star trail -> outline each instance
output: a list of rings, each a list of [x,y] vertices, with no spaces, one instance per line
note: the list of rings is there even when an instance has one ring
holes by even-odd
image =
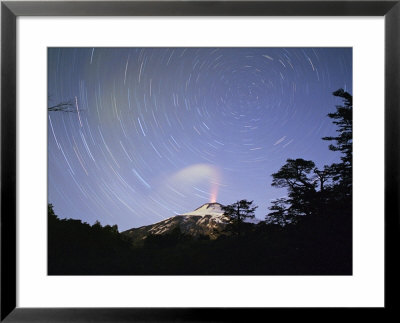
[[[157,222],[174,215],[188,212],[207,202],[232,203],[239,199],[253,200],[258,207],[256,217],[263,220],[271,200],[284,195],[283,191],[271,187],[271,174],[279,169],[288,158],[312,159],[319,166],[337,161],[340,156],[329,149],[321,137],[333,135],[336,129],[327,116],[341,102],[331,94],[341,87],[352,94],[352,48],[48,48],[48,108],[68,102],[68,110],[48,110],[48,200],[61,218],[76,218],[92,224],[98,219],[102,224],[117,224],[120,231]]]

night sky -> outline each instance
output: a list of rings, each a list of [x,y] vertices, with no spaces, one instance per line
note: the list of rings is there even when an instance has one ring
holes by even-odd
[[[91,224],[98,220],[103,224],[117,224],[120,231],[157,222],[177,214],[188,212],[210,201],[229,204],[241,199],[253,200],[258,207],[256,217],[263,220],[272,199],[286,195],[286,190],[271,188],[272,174],[284,164],[287,158],[311,159],[320,167],[338,160],[339,154],[328,150],[329,143],[320,138],[335,133],[335,127],[326,115],[342,102],[331,93],[341,87],[352,94],[352,48],[49,48],[48,53],[48,87],[49,107],[70,101],[69,112],[48,112],[48,202],[53,204],[58,217],[80,219]]]

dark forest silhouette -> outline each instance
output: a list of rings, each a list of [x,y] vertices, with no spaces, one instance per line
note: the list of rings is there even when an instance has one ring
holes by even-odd
[[[290,159],[276,172],[272,174],[272,186],[287,189],[287,196],[273,201],[265,220],[255,224],[243,220],[254,217],[255,206],[252,201],[242,200],[222,208],[233,221],[226,228],[232,234],[222,234],[213,241],[207,236],[195,237],[181,233],[179,226],[168,234],[148,236],[141,246],[134,246],[127,236],[119,233],[117,226],[102,226],[98,221],[92,226],[79,220],[57,218],[51,203],[48,208],[48,274],[55,275],[205,275],[352,275],[352,96],[342,89],[332,93],[343,100],[343,105],[337,106],[335,112],[327,115],[337,127],[336,136],[321,138],[330,143],[329,149],[340,153],[340,162],[318,169],[313,161],[300,158]]]
[[[321,138],[325,140],[334,142],[329,145],[329,150],[341,152],[341,162],[330,165],[325,165],[321,170],[315,167],[314,161],[299,158],[295,159],[288,159],[278,172],[272,174],[273,179],[272,186],[288,189],[288,197],[275,200],[270,208],[272,212],[267,215],[266,219],[267,223],[274,223],[283,225],[297,223],[302,216],[315,217],[323,217],[329,214],[335,218],[328,221],[340,221],[351,220],[352,192],[352,96],[341,88],[332,94],[344,100],[344,106],[336,106],[336,112],[327,114],[338,127],[337,136]],[[344,215],[344,210],[350,211],[350,215]],[[342,223],[348,225],[348,221]]]

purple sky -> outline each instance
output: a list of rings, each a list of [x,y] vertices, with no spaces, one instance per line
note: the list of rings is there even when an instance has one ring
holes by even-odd
[[[48,112],[48,200],[61,218],[77,218],[89,223],[99,220],[103,224],[117,224],[120,231],[156,222],[174,215],[191,211],[205,203],[214,200],[223,204],[230,204],[239,199],[253,200],[258,207],[256,217],[263,220],[272,199],[283,196],[287,191],[271,188],[271,174],[279,169],[288,158],[312,159],[318,167],[337,161],[339,155],[328,150],[328,143],[320,138],[335,133],[335,127],[326,115],[342,102],[331,94],[341,87],[352,94],[352,48],[49,48],[48,53],[48,81],[49,107],[64,101],[73,101],[72,112]]]

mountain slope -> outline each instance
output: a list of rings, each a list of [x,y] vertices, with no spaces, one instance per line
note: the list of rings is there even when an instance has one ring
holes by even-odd
[[[132,239],[133,243],[142,241],[149,235],[163,235],[172,233],[173,230],[180,229],[181,233],[195,237],[203,236],[207,236],[211,239],[216,239],[230,222],[230,218],[224,215],[221,204],[217,203],[206,203],[193,211],[172,217],[154,224],[130,229],[121,233]]]

